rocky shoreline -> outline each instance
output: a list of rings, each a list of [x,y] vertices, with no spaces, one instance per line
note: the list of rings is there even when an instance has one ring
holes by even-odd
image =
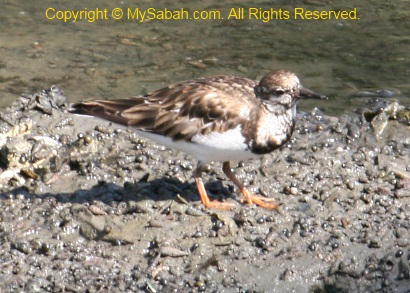
[[[299,115],[296,130],[290,142],[280,150],[259,160],[239,162],[232,165],[238,177],[254,192],[274,198],[281,205],[274,211],[239,203],[237,190],[223,177],[219,162],[209,165],[204,180],[211,197],[238,203],[233,211],[206,210],[202,206],[191,178],[196,162],[183,153],[168,149],[137,136],[129,129],[98,120],[69,114],[67,100],[57,86],[39,93],[22,95],[14,104],[0,111],[0,250],[0,290],[7,292],[312,292],[407,292],[410,287],[410,146],[409,109],[392,100],[373,98],[357,112],[341,117],[328,116],[317,109]]]

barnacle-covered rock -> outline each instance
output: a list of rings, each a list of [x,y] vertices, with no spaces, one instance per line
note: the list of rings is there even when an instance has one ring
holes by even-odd
[[[371,126],[374,132],[375,137],[379,140],[386,140],[394,138],[398,138],[405,143],[410,143],[410,108],[399,104],[399,102],[395,100],[389,100],[377,98],[372,98],[362,107],[358,111],[362,116],[364,122],[370,123]]]

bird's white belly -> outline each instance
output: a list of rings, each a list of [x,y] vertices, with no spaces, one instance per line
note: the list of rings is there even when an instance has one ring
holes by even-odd
[[[244,160],[258,157],[258,155],[254,154],[249,150],[244,138],[241,133],[241,128],[239,126],[235,128],[222,133],[217,132],[213,132],[207,135],[201,135],[203,134],[196,135],[192,138],[192,142],[188,142],[183,140],[178,140],[174,141],[169,137],[164,136],[137,130],[138,134],[161,144],[167,147],[179,150],[189,154],[195,158],[202,162],[240,160]]]

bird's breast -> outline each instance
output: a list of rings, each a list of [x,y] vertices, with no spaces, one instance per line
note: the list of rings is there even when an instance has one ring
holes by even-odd
[[[251,149],[253,153],[258,154],[265,154],[271,152],[286,143],[290,138],[293,132],[294,127],[295,123],[294,116],[295,118],[295,110],[293,106],[292,108],[288,109],[282,113],[278,115],[277,113],[267,112],[260,116],[257,122],[253,140],[251,144]]]

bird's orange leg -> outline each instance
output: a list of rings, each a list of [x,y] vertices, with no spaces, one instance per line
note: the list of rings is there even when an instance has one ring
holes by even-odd
[[[201,163],[199,163],[197,168],[194,172],[194,176],[197,187],[198,192],[200,196],[202,202],[206,208],[214,208],[219,209],[228,210],[234,207],[235,205],[230,203],[226,203],[217,201],[210,201],[210,200],[205,189],[201,176],[201,167],[202,167]]]
[[[230,165],[229,161],[227,161],[223,163],[223,171],[228,178],[229,179],[239,188],[244,198],[241,202],[245,201],[249,204],[255,203],[255,204],[268,209],[274,209],[278,207],[278,204],[274,203],[272,203],[273,199],[259,196],[254,194],[247,190],[241,182],[240,182],[232,171]]]

